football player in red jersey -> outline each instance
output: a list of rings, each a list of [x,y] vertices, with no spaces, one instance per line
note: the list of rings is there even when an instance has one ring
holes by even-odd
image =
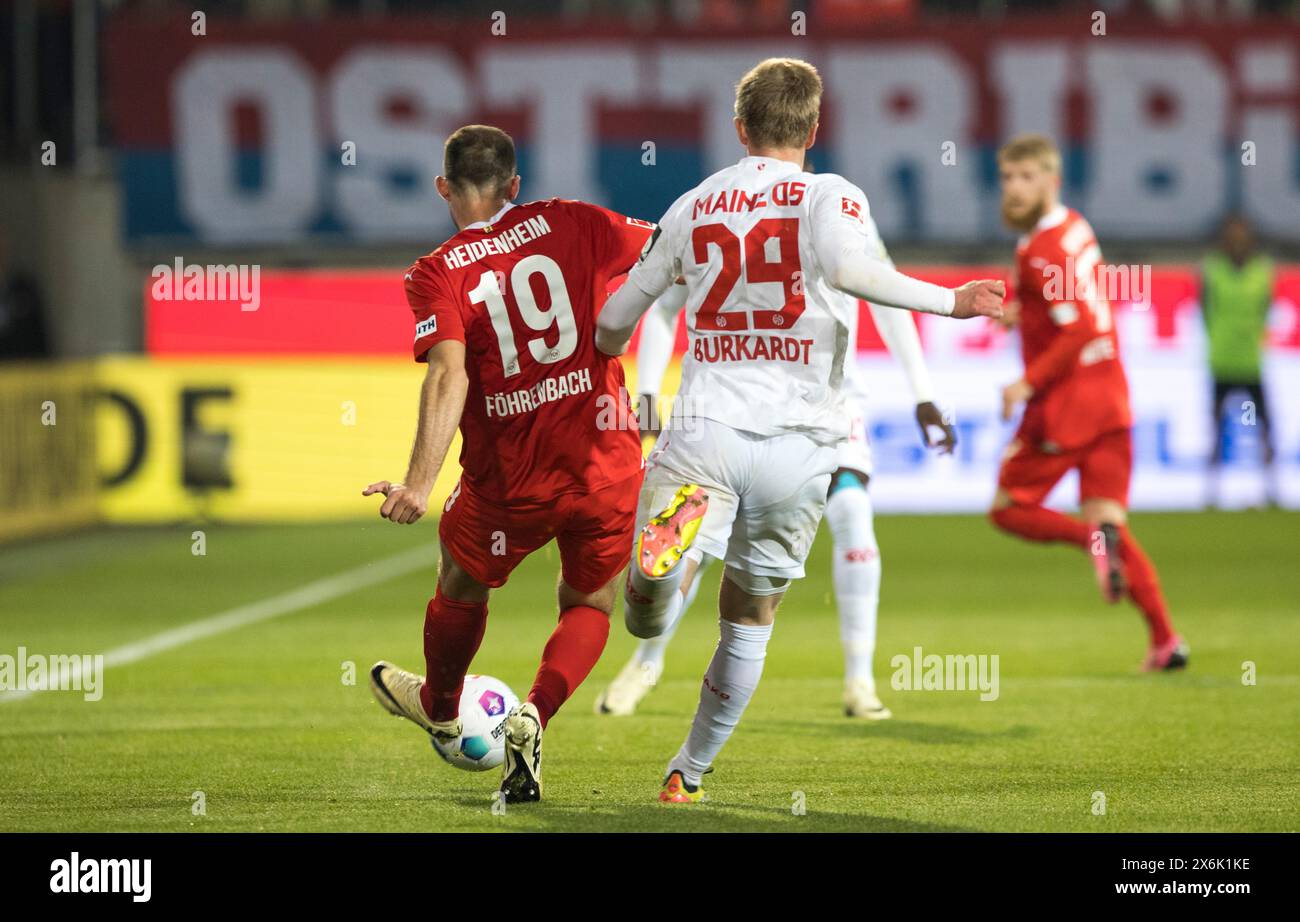
[[[559,618],[526,701],[505,719],[506,751],[501,790],[507,802],[538,800],[541,795],[541,735],[548,721],[591,671],[605,646],[618,579],[628,560],[643,463],[638,430],[619,359],[599,353],[594,344],[596,317],[611,278],[629,271],[654,226],[586,203],[554,199],[515,205],[520,184],[511,137],[495,127],[472,125],[457,129],[446,142],[438,192],[448,203],[459,233],[409,268],[405,292],[415,320],[414,357],[427,366],[414,447],[404,482],[373,482],[363,494],[384,493],[380,515],[398,524],[420,519],[458,425],[462,434],[461,479],[445,503],[439,529],[442,551],[436,596],[427,605],[424,628],[425,677],[380,661],[371,670],[371,688],[384,708],[417,724],[445,747],[456,745],[461,733],[459,702],[465,675],[484,635],[489,589],[500,587],[523,558],[555,538],[560,553]]]
[[[1079,213],[1059,203],[1060,154],[1051,140],[1039,134],[1013,138],[999,152],[1003,221],[1023,234],[1017,246],[1015,291],[1019,304],[1004,312],[1003,324],[1019,324],[1025,371],[1023,377],[1003,390],[1003,418],[1010,420],[1020,402],[1026,405],[1017,433],[1004,454],[991,516],[996,526],[1031,541],[1073,543],[1091,554],[1104,598],[1113,605],[1126,594],[1142,612],[1150,630],[1150,647],[1142,668],[1147,671],[1177,669],[1187,665],[1189,649],[1172,628],[1155,569],[1125,524],[1132,458],[1128,388],[1106,292],[1096,290],[1101,253],[1092,228]],[[1081,521],[1041,505],[1055,484],[1071,469],[1079,470]]]

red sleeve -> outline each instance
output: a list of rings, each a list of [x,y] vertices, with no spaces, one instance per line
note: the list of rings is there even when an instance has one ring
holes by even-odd
[[[596,238],[599,244],[597,252],[599,264],[611,275],[619,275],[627,272],[635,265],[646,242],[656,227],[653,223],[629,217],[596,205],[586,205],[596,224]]]
[[[1095,277],[1076,279],[1073,286],[1065,286],[1063,275],[1055,277],[1062,290],[1075,296],[1071,300],[1053,300],[1049,295],[1053,295],[1045,272],[1033,272],[1035,284],[1043,294],[1049,316],[1057,331],[1050,344],[1026,367],[1024,379],[1038,392],[1069,372],[1077,363],[1081,351],[1098,333],[1092,308],[1086,299],[1095,282]],[[1060,274],[1075,265],[1075,259],[1062,248],[1056,245],[1047,252],[1035,251],[1033,262],[1052,267]],[[1025,266],[1022,270],[1034,271]]]
[[[1077,363],[1080,352],[1096,335],[1089,316],[1085,313],[1074,323],[1062,328],[1049,347],[1037,356],[1025,371],[1025,380],[1033,387],[1035,392],[1041,392],[1045,387],[1064,375]],[[1062,307],[1072,302],[1063,302]]]
[[[415,326],[413,350],[416,362],[426,362],[428,350],[437,343],[448,339],[465,342],[463,319],[459,307],[446,293],[445,286],[440,279],[418,262],[405,275],[405,290],[408,304],[414,316]]]

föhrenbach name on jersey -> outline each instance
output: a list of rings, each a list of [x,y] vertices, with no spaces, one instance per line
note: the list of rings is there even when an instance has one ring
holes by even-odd
[[[485,395],[486,412],[489,417],[503,417],[536,410],[544,404],[591,391],[593,386],[590,369],[582,369],[558,376],[545,378],[528,388],[524,389]]]

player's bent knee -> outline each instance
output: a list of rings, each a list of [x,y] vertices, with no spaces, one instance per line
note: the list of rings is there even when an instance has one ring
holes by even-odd
[[[1008,509],[1015,504],[1010,494],[1005,490],[1000,488],[996,491],[989,510],[990,517],[995,517],[997,513]]]
[[[1080,505],[1081,514],[1086,521],[1105,524],[1125,525],[1127,517],[1125,507],[1117,501],[1112,499],[1091,498],[1082,501]]]
[[[612,612],[620,577],[616,576],[606,584],[593,592],[585,592],[570,585],[561,578],[557,590],[558,603],[560,610],[579,606],[593,608],[602,612],[608,616]]]
[[[726,567],[719,596],[720,615],[726,620],[743,624],[771,624],[791,579],[751,574],[733,567]]]
[[[734,567],[727,566],[724,575],[725,579],[747,595],[762,598],[766,598],[782,594],[790,587],[791,579],[785,578],[752,574]]]
[[[476,580],[457,563],[445,546],[442,546],[439,568],[438,586],[443,595],[453,600],[468,602],[480,602],[488,600],[490,588]]]

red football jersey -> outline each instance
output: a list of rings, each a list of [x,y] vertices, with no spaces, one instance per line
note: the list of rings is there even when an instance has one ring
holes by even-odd
[[[1102,256],[1092,227],[1079,213],[1060,205],[1041,220],[1035,229],[1018,243],[1015,290],[1021,306],[1020,333],[1026,379],[1036,390],[1025,410],[1018,437],[1034,445],[1068,450],[1086,445],[1102,434],[1131,426],[1128,389],[1109,303],[1097,289],[1097,272]]]
[[[642,464],[640,439],[620,360],[602,355],[594,345],[596,317],[605,300],[607,281],[632,267],[654,226],[583,202],[553,199],[508,207],[491,222],[468,227],[416,262],[406,274],[406,294],[415,319],[414,356],[423,362],[430,347],[447,338],[465,342],[469,386],[461,421],[463,481],[481,497],[503,504],[541,502],[562,493],[591,492],[635,475]]]

